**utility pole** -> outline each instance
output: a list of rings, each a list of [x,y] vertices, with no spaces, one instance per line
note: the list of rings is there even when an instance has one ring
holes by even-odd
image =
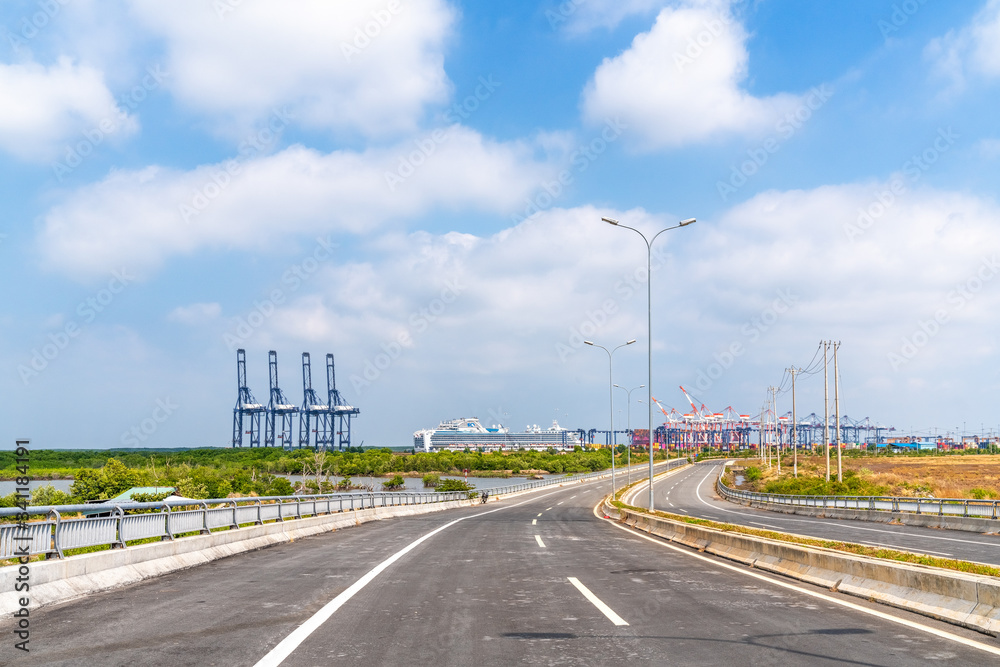
[[[761,464],[763,465],[764,461],[764,451],[763,447],[764,437],[764,417],[766,408],[763,405],[762,407],[759,419],[759,427],[758,431],[759,439],[758,453]]]
[[[839,404],[839,388],[838,351],[840,344],[839,340],[833,346],[835,385],[835,402],[836,428],[837,460],[837,479],[838,483],[842,483],[843,479],[842,472],[841,437],[841,428]]]
[[[825,476],[826,482],[830,482],[830,463],[829,440],[829,425],[828,384],[828,374],[827,370],[828,364],[828,358],[827,356],[828,342],[823,340],[824,368],[824,443],[826,469],[826,474]]]
[[[796,430],[797,424],[796,413],[795,390],[795,376],[797,369],[793,366],[790,370],[792,381],[792,431],[791,442],[793,449],[793,474],[797,479],[797,434]]]
[[[774,411],[775,439],[777,466],[777,471],[780,476],[781,473],[781,450],[780,429],[780,425],[778,421],[778,417],[776,403],[776,392],[777,388],[772,386],[771,388],[772,400],[772,407]]]

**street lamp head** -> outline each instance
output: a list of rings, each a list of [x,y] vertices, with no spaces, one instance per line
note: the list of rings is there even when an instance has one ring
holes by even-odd
[[[632,339],[628,341],[624,344],[628,345],[632,344],[636,342],[636,339]]]
[[[682,227],[685,226],[692,224],[696,222],[696,218],[691,218],[681,221],[678,225]]]
[[[593,346],[595,345],[593,342],[589,341],[585,341],[583,342],[587,345]]]
[[[623,387],[618,386],[620,385],[614,384],[613,386],[616,387],[621,388]]]
[[[607,223],[613,225],[617,226],[620,222],[616,220],[611,218],[606,217],[602,217],[602,220]]]

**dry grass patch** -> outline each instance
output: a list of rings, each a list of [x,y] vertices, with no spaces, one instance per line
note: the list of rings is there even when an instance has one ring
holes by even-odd
[[[858,478],[853,484],[859,489],[853,493],[846,491],[830,491],[829,495],[888,495],[904,497],[924,497],[970,499],[1000,499],[1000,455],[973,455],[915,456],[895,455],[878,457],[858,456],[843,457],[842,463],[845,479],[849,476]],[[739,485],[743,489],[764,491],[769,482],[786,482],[792,478],[791,456],[783,456],[780,477],[775,464],[769,468],[755,459],[742,460],[737,465],[758,467],[760,471],[760,479]],[[799,454],[799,479],[804,487],[807,478],[821,479],[826,477],[825,459],[818,455]],[[831,480],[836,478],[836,452],[831,457]],[[808,493],[789,487],[782,493]],[[814,492],[823,496],[822,490]]]

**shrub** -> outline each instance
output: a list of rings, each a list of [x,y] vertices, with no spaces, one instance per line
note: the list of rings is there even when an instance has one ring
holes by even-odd
[[[34,489],[31,494],[31,506],[38,506],[65,505],[73,504],[73,500],[71,495],[60,490],[55,489],[51,484]]]
[[[446,479],[439,482],[439,484],[435,487],[435,491],[440,492],[463,491],[470,491],[474,489],[474,487],[470,485],[463,480],[451,479]]]
[[[397,474],[392,478],[387,481],[382,483],[383,490],[396,490],[401,489],[405,486],[405,481],[402,476]]]
[[[424,475],[422,479],[423,485],[425,487],[432,488],[437,486],[440,481],[440,476],[436,474],[429,473]]]

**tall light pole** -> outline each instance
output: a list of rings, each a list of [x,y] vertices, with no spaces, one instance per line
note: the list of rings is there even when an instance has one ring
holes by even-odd
[[[631,433],[630,412],[630,397],[631,391],[645,387],[645,385],[640,385],[631,389],[626,389],[616,384],[613,386],[627,391],[627,420],[628,418],[627,426],[627,430]],[[628,445],[627,464],[627,486],[630,486],[630,455],[632,444],[631,435],[630,436]]]
[[[649,434],[649,510],[654,511],[653,470],[653,426],[652,378],[652,338],[651,315],[651,244],[663,232],[682,227],[695,223],[695,218],[686,219],[673,226],[661,230],[648,240],[645,235],[637,229],[620,224],[619,221],[602,216],[603,221],[614,226],[631,230],[638,234],[644,241],[647,246],[647,317],[648,349],[648,376],[647,385],[648,393],[647,398]]]
[[[596,344],[591,341],[584,341],[586,345],[597,347],[603,350],[608,354],[609,360],[609,383],[610,421],[609,444],[611,445],[612,461],[612,501],[616,490],[615,465],[615,453],[613,419],[613,353],[620,348],[635,343],[636,339],[632,339],[610,350],[605,347]]]

